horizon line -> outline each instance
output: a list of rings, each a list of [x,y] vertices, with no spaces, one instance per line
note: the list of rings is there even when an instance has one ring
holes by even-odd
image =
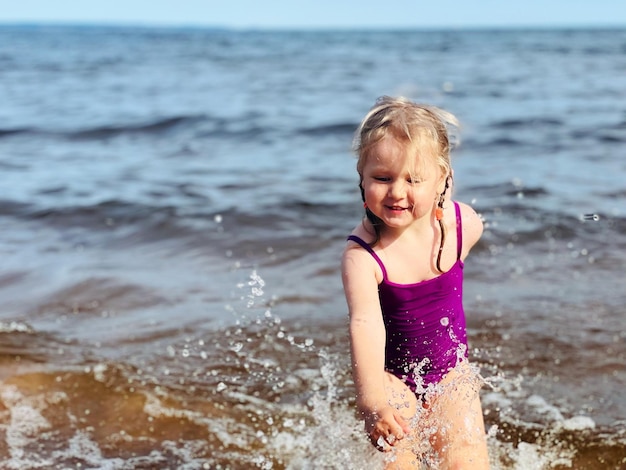
[[[304,25],[231,25],[184,22],[177,23],[167,22],[144,22],[135,20],[15,20],[0,20],[0,27],[96,27],[158,29],[188,29],[241,32],[325,32],[370,31],[377,32],[400,31],[465,30],[469,31],[476,30],[576,30],[626,29],[626,23],[581,23],[489,24],[459,25],[461,24],[417,25]]]

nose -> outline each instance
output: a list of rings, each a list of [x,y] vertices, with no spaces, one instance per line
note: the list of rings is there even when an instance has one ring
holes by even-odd
[[[395,180],[389,184],[388,189],[388,197],[396,199],[400,199],[404,196],[405,184],[403,180]]]

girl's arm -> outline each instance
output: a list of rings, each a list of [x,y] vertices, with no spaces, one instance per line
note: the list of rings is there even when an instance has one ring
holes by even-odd
[[[461,258],[465,259],[471,249],[479,240],[483,232],[483,223],[481,218],[474,210],[471,206],[463,203],[460,203],[463,232],[463,249]]]
[[[365,419],[366,429],[374,445],[381,436],[386,439],[390,434],[399,440],[410,430],[408,426],[389,402],[385,387],[385,372],[384,368],[386,336],[378,294],[378,282],[376,276],[376,266],[371,256],[361,248],[348,245],[342,260],[342,278],[350,316],[350,333],[352,364],[352,371],[357,393],[357,407]]]

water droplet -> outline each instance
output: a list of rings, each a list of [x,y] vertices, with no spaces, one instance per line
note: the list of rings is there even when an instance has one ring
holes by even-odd
[[[449,318],[447,317],[442,317],[440,321],[441,325],[446,326],[450,325],[449,324]]]
[[[217,223],[221,223],[223,219],[221,214],[216,214],[214,217],[214,221]]]
[[[304,344],[306,345],[304,346],[310,347],[314,344],[314,340],[309,338],[306,338]]]
[[[190,356],[190,351],[187,349],[183,349],[181,355],[182,353],[182,356],[186,358]]]
[[[216,388],[217,393],[222,392],[228,387],[223,382],[219,382]]]

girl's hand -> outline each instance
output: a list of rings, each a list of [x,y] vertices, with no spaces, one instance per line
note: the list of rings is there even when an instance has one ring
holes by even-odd
[[[410,433],[410,427],[400,415],[397,410],[390,406],[387,406],[375,412],[365,414],[365,430],[374,446],[380,451],[387,452],[408,434]]]

